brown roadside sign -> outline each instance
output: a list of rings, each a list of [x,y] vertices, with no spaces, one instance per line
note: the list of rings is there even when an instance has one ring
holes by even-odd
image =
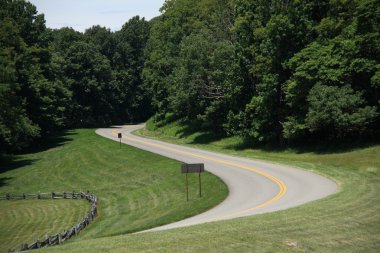
[[[182,164],[181,168],[181,172],[184,173],[199,173],[204,172],[204,164],[202,163],[198,163],[200,164]]]
[[[200,163],[196,164],[182,164],[181,167],[181,172],[186,174],[186,191],[187,201],[189,201],[189,195],[188,178],[188,173],[198,173],[199,183],[199,197],[202,197],[201,177],[201,172],[204,172],[204,165],[203,163]]]
[[[118,133],[118,138],[122,138],[122,133]]]

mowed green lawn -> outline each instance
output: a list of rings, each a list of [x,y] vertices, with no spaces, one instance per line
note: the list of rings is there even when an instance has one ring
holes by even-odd
[[[19,194],[23,192],[32,193],[57,191],[88,190],[94,193],[99,199],[98,207],[99,217],[77,237],[65,243],[85,241],[96,238],[127,234],[183,219],[209,209],[222,201],[228,195],[228,190],[223,182],[211,174],[205,172],[202,176],[202,198],[198,198],[198,175],[190,175],[189,180],[190,201],[186,203],[185,186],[185,177],[180,172],[180,162],[169,159],[124,145],[120,148],[118,143],[96,135],[93,129],[68,131],[58,138],[53,139],[48,148],[44,150],[17,156],[11,161],[3,158],[0,169],[0,194],[10,193]],[[74,200],[57,200],[51,201],[31,200],[21,201],[0,201],[1,213],[0,225],[1,247],[0,251],[7,250],[13,245],[20,245],[27,239],[32,239],[29,243],[48,233],[54,233],[68,228],[78,221],[89,207],[87,202]],[[58,219],[65,217],[62,221],[52,226],[52,219],[56,215]],[[30,217],[35,217],[39,222],[38,227]],[[4,219],[7,215],[18,219]],[[21,238],[21,233],[28,233],[29,235]],[[19,236],[20,240],[11,238]]]
[[[344,151],[326,152],[312,152],[296,150],[289,150],[271,151],[247,149],[243,148],[242,141],[238,138],[212,139],[208,133],[192,132],[177,123],[161,128],[154,128],[154,131],[142,130],[138,134],[195,147],[248,157],[264,159],[296,166],[322,174],[335,180],[339,185],[340,191],[336,194],[324,199],[283,211],[226,221],[206,224],[169,231],[140,235],[131,235],[105,238],[100,241],[92,241],[92,244],[110,252],[380,252],[380,146],[376,145]],[[83,252],[91,252],[90,244],[81,243],[64,246],[65,252],[78,252],[75,247],[83,247]]]
[[[62,199],[50,200],[22,200],[0,201],[0,252],[6,252],[10,249],[19,250],[22,243],[27,243],[29,244],[37,240],[44,240],[47,234],[51,235],[60,232],[64,229],[68,229],[73,225],[81,221],[90,208],[88,202],[81,200]]]
[[[380,149],[378,145],[346,151],[328,153],[302,152],[295,150],[271,151],[244,149],[239,138],[215,139],[209,139],[207,134],[199,132],[183,135],[184,129],[176,124],[156,131],[142,131],[145,135],[217,151],[289,164],[320,173],[337,181],[341,190],[338,193],[327,198],[283,211],[220,222],[211,223],[161,232],[140,234],[124,234],[93,239],[84,235],[85,239],[78,239],[61,246],[44,249],[40,252],[215,252],[380,252],[380,246]],[[179,135],[184,138],[178,140]]]

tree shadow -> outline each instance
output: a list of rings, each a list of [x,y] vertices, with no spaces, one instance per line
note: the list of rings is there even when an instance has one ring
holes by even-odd
[[[256,149],[258,148],[257,144],[255,145],[252,140],[246,139],[242,139],[241,141],[233,144],[227,145],[226,144],[226,149],[237,151],[240,151],[248,149]]]
[[[348,140],[340,142],[321,142],[315,141],[315,142],[284,144],[280,144],[282,145],[272,143],[268,144],[258,144],[253,142],[252,140],[247,139],[232,145],[226,146],[226,149],[232,149],[230,150],[240,151],[250,149],[255,149],[264,151],[269,152],[280,152],[291,151],[297,154],[311,153],[318,154],[334,154],[345,153],[353,151],[360,149],[373,147],[379,145],[380,143],[375,141],[367,140]]]
[[[26,159],[20,158],[16,156],[12,156],[8,155],[6,156],[2,155],[4,156],[0,156],[0,188],[8,184],[7,182],[13,178],[9,177],[1,177],[2,174],[8,171],[9,171],[27,166],[32,164],[38,160],[39,159]]]
[[[108,126],[106,127],[108,128],[115,129],[119,129],[126,125],[128,126],[133,125],[137,125],[145,123],[143,122],[130,122],[128,123],[124,123]],[[93,129],[102,128],[100,127],[96,127]]]
[[[195,144],[209,144],[209,143],[217,141],[223,139],[223,136],[210,132],[205,132],[195,137],[193,141],[190,143]]]
[[[9,156],[7,157],[2,157],[0,160],[0,174],[16,169],[33,164],[34,163],[40,159],[24,159],[17,156]]]
[[[207,144],[214,141],[220,140],[224,136],[210,131],[206,131],[202,130],[202,128],[198,126],[193,126],[192,124],[180,123],[180,128],[177,132],[176,130],[175,136],[179,138],[186,138],[196,133],[198,134],[191,143],[192,144]]]
[[[196,129],[196,128],[191,125],[181,124],[180,123],[181,128],[177,131],[176,130],[175,136],[176,136],[180,138],[186,138],[198,131],[200,131]]]
[[[13,178],[7,177],[1,177],[0,180],[0,188],[7,185],[7,181],[11,180]]]
[[[370,148],[379,145],[379,142],[369,141],[364,141],[357,140],[359,141],[355,141],[349,142],[350,141],[340,142],[336,142],[326,143],[322,144],[318,143],[314,145],[307,145],[293,146],[289,146],[298,154],[308,153],[323,154],[335,154],[351,152],[359,149]]]
[[[59,131],[56,131],[56,132],[45,135],[41,138],[38,139],[29,147],[17,153],[18,154],[29,154],[36,153],[59,147],[73,140],[73,136],[78,135],[72,130],[63,130]]]
[[[73,140],[73,136],[77,134],[71,130],[65,130],[63,131],[58,131],[45,136],[36,141],[28,148],[24,149],[18,153],[12,154],[0,154],[0,176],[4,173],[9,171],[18,169],[35,163],[40,159],[35,159],[25,158],[25,155],[32,154],[44,151],[62,146],[67,143]],[[9,177],[0,177],[0,187],[5,186],[11,178]]]
[[[280,144],[276,143],[267,143],[265,144],[256,142],[252,139],[248,138],[241,138],[241,140],[235,143],[226,145],[223,148],[227,150],[240,151],[252,149],[261,150],[267,152],[281,152],[290,151],[299,154],[309,153],[322,154],[334,154],[345,153],[357,150],[358,149],[369,148],[380,144],[377,138],[347,139],[343,141],[327,141],[316,137],[313,139],[296,143],[284,143]],[[203,132],[198,128],[190,125],[181,124],[181,129],[177,131],[176,136],[179,138],[186,138],[198,132],[198,135],[189,143],[194,144],[203,144],[203,145],[218,141],[222,141],[227,136],[208,131]]]

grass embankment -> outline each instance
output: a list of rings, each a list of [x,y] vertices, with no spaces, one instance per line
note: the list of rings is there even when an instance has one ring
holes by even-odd
[[[0,172],[0,195],[8,192],[21,194],[22,192],[31,193],[56,191],[89,190],[95,194],[99,200],[98,207],[99,217],[75,239],[71,239],[67,243],[102,237],[112,236],[134,232],[172,222],[204,211],[221,202],[226,196],[228,191],[224,183],[214,176],[207,173],[202,177],[204,189],[204,194],[202,198],[197,198],[197,175],[190,175],[189,179],[190,193],[190,201],[186,202],[184,177],[180,172],[180,162],[169,159],[124,145],[120,149],[118,143],[96,135],[93,130],[76,130],[67,132],[57,139],[51,140],[49,149],[17,156],[11,161],[2,161]],[[30,233],[29,238],[38,239],[43,229],[43,234],[56,232],[67,228],[77,222],[76,214],[82,212],[80,219],[84,213],[76,200],[58,200],[44,203],[39,200],[21,201],[1,202],[1,214],[13,216],[12,220],[6,219],[1,215],[0,226],[8,235],[1,234],[1,251],[9,249],[9,244],[21,245],[26,238],[10,241],[10,237],[23,233]],[[55,215],[59,217],[68,216],[66,220],[52,227],[51,220]],[[39,218],[41,229],[33,225],[34,221],[29,218],[40,216],[44,216]],[[47,205],[54,205],[41,211],[43,203]],[[68,204],[72,204],[72,210],[67,214]],[[22,210],[29,210],[25,214],[21,215]],[[91,251],[101,252],[95,247]],[[83,201],[84,206],[88,208],[88,203]],[[25,224],[24,228],[18,225]]]

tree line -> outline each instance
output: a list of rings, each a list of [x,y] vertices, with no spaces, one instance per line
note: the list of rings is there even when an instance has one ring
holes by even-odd
[[[21,0],[0,0],[0,152],[10,152],[25,147],[41,135],[61,128],[101,126],[124,122],[143,121],[153,115],[156,122],[164,124],[174,119],[221,135],[239,135],[255,143],[291,143],[306,140],[337,140],[367,136],[379,136],[380,40],[380,5],[378,0],[224,0],[166,0],[161,9],[161,15],[148,22],[136,16],[125,23],[120,31],[113,32],[101,26],[94,26],[81,33],[69,28],[54,30],[46,28],[44,18],[31,3]]]
[[[255,143],[289,144],[307,140],[316,141],[321,140],[328,141],[375,136],[379,134],[380,42],[380,4],[378,0],[305,0],[301,1],[283,0],[167,0],[162,8],[162,15],[151,22],[151,32],[147,45],[147,58],[143,72],[144,81],[152,96],[153,107],[156,112],[155,121],[164,123],[173,119],[224,135],[239,135]]]
[[[46,28],[44,14],[38,14],[36,7],[28,2],[20,0],[0,0],[0,152],[12,152],[23,148],[39,137],[61,128],[104,126],[117,123],[146,120],[151,114],[150,100],[142,84],[141,74],[145,60],[144,49],[149,36],[150,25],[147,21],[136,16],[125,23],[120,31],[112,32],[104,27],[94,26],[81,33],[69,28],[54,30]]]

